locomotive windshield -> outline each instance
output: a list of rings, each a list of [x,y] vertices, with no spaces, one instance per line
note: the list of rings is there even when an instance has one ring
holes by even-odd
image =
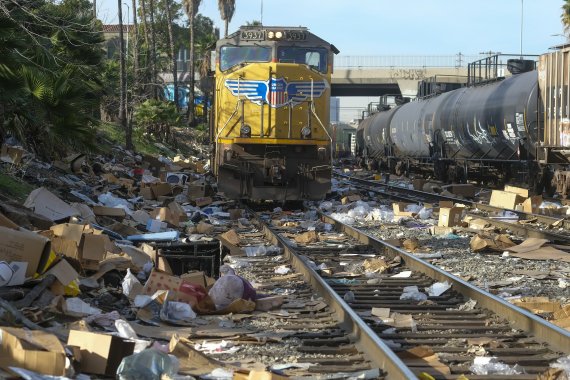
[[[279,47],[277,54],[279,62],[286,63],[290,63],[305,64],[323,73],[327,72],[327,62],[328,50],[324,48],[294,47],[286,46],[284,47]]]
[[[239,64],[247,62],[271,62],[271,47],[253,46],[223,46],[220,51],[221,58],[220,59],[220,69],[224,71]]]

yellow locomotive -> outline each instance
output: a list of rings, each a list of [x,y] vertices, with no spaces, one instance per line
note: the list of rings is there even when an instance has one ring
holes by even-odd
[[[333,57],[338,51],[334,46],[301,27],[243,26],[240,30],[217,42],[216,47],[214,110],[210,131],[211,140],[213,144],[212,167],[218,183],[218,190],[233,199],[268,200],[283,200],[322,199],[330,189],[331,179],[331,136],[328,131],[330,98],[330,82],[333,64]]]

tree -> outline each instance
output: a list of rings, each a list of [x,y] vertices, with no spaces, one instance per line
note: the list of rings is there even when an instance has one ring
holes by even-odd
[[[178,79],[177,58],[175,50],[175,46],[173,30],[173,23],[171,9],[170,4],[170,0],[165,0],[165,5],[167,18],[168,30],[168,37],[169,53],[171,61],[173,78],[174,96],[174,101],[176,109],[178,110],[179,103],[178,96]]]
[[[228,35],[228,29],[229,23],[233,17],[235,10],[235,0],[218,0],[218,5],[221,17],[225,24],[225,31],[224,36],[227,37]]]
[[[570,34],[570,0],[565,0],[562,9],[563,12],[561,16],[561,20],[564,27],[564,31],[568,34]]]
[[[24,146],[45,158],[65,155],[67,148],[92,149],[97,123],[97,105],[101,95],[100,69],[103,58],[101,24],[94,18],[93,5],[89,0],[65,0],[58,2],[43,0],[14,0],[9,2],[2,2],[0,9],[0,85],[0,139],[10,135],[18,138]]]
[[[188,111],[188,123],[191,127],[195,125],[195,116],[194,97],[195,93],[194,88],[195,84],[195,80],[194,76],[195,72],[194,40],[194,23],[197,12],[201,2],[201,0],[183,0],[184,11],[188,17],[189,21],[190,37],[190,68],[189,67],[190,75],[189,88]]]
[[[126,101],[126,76],[125,49],[124,33],[123,29],[122,12],[122,0],[117,0],[118,6],[119,34],[120,58],[119,57],[120,65],[120,92],[119,115],[120,124],[125,133],[125,143],[127,149],[132,149],[133,145],[132,140],[132,131],[127,120],[127,114],[126,110],[127,106]]]
[[[149,22],[150,30],[150,54],[149,61],[151,64],[151,79],[150,81],[152,98],[158,99],[157,82],[157,58],[156,41],[155,16],[154,0],[149,0],[149,8],[150,24]]]

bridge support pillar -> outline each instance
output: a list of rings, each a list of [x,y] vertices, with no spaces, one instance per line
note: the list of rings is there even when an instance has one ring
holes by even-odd
[[[398,78],[397,83],[400,89],[401,95],[404,97],[408,97],[412,99],[413,99],[417,96],[418,80],[404,79],[399,79]]]

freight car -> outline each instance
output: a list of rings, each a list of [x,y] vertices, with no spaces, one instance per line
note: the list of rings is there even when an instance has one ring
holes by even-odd
[[[339,52],[334,46],[301,27],[244,26],[234,33],[218,41],[216,45],[214,112],[210,128],[210,137],[214,144],[211,159],[213,171],[217,178],[218,190],[233,199],[266,200],[283,200],[322,199],[330,189],[332,172],[331,137],[326,127],[329,123],[330,83],[334,55]]]
[[[441,180],[463,182],[470,180],[500,183],[515,181],[527,183],[537,193],[556,190],[565,195],[570,192],[565,167],[569,162],[570,150],[569,94],[568,75],[563,75],[568,68],[568,50],[542,55],[537,71],[535,60],[519,59],[507,59],[506,68],[510,74],[501,70],[501,57],[495,56],[470,64],[467,86],[442,93],[435,91],[409,103],[370,115],[360,123],[357,133],[357,151],[370,168],[380,168],[400,175],[418,171]]]

